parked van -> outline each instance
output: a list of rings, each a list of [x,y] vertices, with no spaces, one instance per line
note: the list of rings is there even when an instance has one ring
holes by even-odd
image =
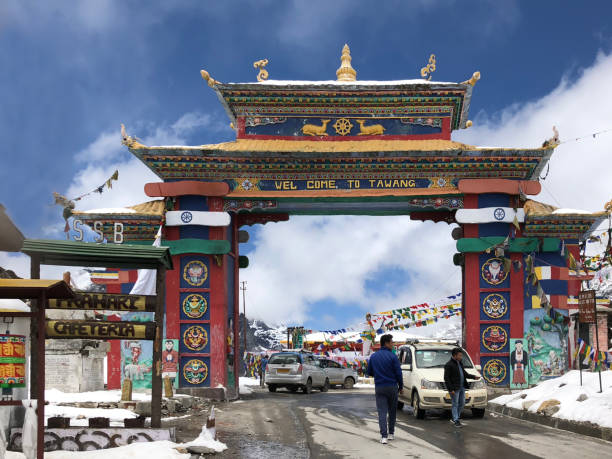
[[[398,409],[402,409],[405,404],[410,404],[413,408],[415,417],[422,419],[426,416],[426,409],[452,409],[451,397],[444,382],[444,366],[450,360],[452,349],[460,346],[456,343],[437,341],[428,341],[418,340],[399,347],[398,355],[401,363],[404,385],[404,393],[399,396]],[[484,416],[487,403],[487,387],[483,378],[475,381],[470,381],[465,393],[465,409],[471,409],[474,417],[480,418]],[[475,366],[467,352],[462,349],[463,355],[462,364],[467,373],[480,377],[480,366]]]

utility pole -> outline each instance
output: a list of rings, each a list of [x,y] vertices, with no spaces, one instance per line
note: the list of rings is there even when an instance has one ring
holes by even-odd
[[[247,326],[246,309],[246,305],[245,294],[247,289],[246,285],[248,281],[241,281],[240,291],[241,290],[243,294],[243,321],[244,319],[243,326],[244,351],[246,354],[247,350]]]

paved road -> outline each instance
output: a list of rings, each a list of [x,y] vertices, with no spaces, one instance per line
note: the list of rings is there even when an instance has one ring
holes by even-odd
[[[560,459],[580,457],[599,458],[612,457],[612,443],[513,419],[492,413],[486,415],[484,419],[472,419],[469,411],[465,413],[465,428],[456,429],[443,412],[432,413],[424,420],[415,420],[409,407],[397,415],[396,440],[387,445],[378,444],[379,438],[373,392],[366,389],[349,390],[331,390],[327,393],[297,394],[281,391],[276,393],[258,392],[240,401],[218,406],[217,425],[220,439],[231,448],[221,456],[238,458],[369,458],[492,458],[496,459],[549,458]]]

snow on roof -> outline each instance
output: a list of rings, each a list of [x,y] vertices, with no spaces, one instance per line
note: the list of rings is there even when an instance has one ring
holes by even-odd
[[[100,209],[95,209],[80,211],[80,213],[87,214],[133,214],[137,212],[133,209],[127,208],[98,208]]]
[[[30,312],[30,307],[24,302],[18,299],[0,299],[0,312]]]
[[[555,214],[560,215],[569,214],[573,215],[578,214],[590,215],[593,213],[592,212],[584,210],[573,209],[565,208],[561,208],[553,211],[552,214],[555,215]]]
[[[455,85],[460,83],[450,82],[429,81],[424,79],[410,79],[408,80],[397,80],[383,81],[365,80],[349,81],[327,80],[312,81],[302,80],[267,80],[259,82],[227,83],[230,84],[237,84],[242,85],[246,84],[255,85],[280,86],[321,86],[326,85],[349,86],[388,86],[411,85]]]
[[[318,332],[313,333],[305,335],[305,342],[322,342],[326,340],[334,342],[343,341],[347,341],[354,342],[360,339],[360,332],[352,332],[342,333],[334,335],[328,333]]]

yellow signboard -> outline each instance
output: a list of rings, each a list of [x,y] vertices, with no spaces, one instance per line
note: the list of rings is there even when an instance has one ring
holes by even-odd
[[[147,311],[152,312],[155,310],[156,296],[119,294],[87,293],[77,293],[74,298],[66,299],[51,299],[48,301],[49,309],[99,310],[128,311]]]
[[[154,340],[156,327],[155,322],[128,322],[96,321],[64,320],[47,320],[46,325],[46,338],[61,339],[133,339]]]

